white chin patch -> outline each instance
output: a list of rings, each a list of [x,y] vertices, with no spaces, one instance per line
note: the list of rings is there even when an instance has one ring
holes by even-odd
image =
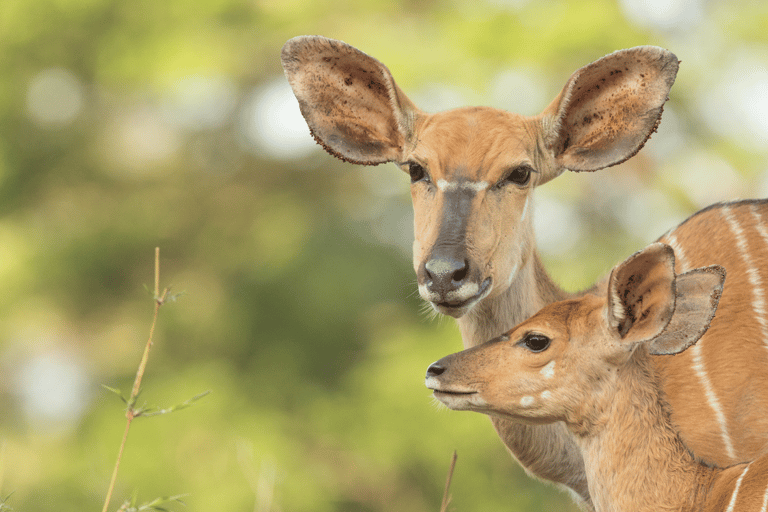
[[[434,303],[442,302],[457,303],[461,303],[470,299],[478,294],[480,290],[480,285],[477,283],[471,282],[473,283],[467,283],[455,290],[449,291],[443,299],[438,293],[429,291],[428,287],[423,284],[419,284],[418,287],[419,295],[425,300]]]

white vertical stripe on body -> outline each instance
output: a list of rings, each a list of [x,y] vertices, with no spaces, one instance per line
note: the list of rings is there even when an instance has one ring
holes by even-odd
[[[708,404],[713,411],[720,430],[720,435],[724,445],[726,453],[731,460],[736,460],[736,456],[729,432],[727,421],[721,405],[707,372],[702,355],[702,348],[703,344],[700,342],[695,344],[688,349],[691,355],[693,363],[692,368],[699,380],[704,391]],[[678,241],[672,232],[666,235],[667,244],[673,248],[677,262],[680,264],[680,274],[688,270],[688,264],[683,250]]]
[[[744,477],[747,473],[749,469],[750,465],[747,465],[737,480],[726,512],[732,512],[735,510],[735,506],[741,484]]]
[[[751,302],[755,319],[760,326],[762,339],[764,346],[768,341],[768,321],[766,318],[766,308],[765,291],[760,273],[753,263],[748,244],[747,238],[743,228],[729,207],[723,207],[722,212],[732,233],[736,239],[738,250],[742,260],[746,268],[746,272],[752,289],[753,300]]]
[[[760,512],[766,512],[768,509],[768,488],[767,486],[763,496],[762,507],[761,506]]]

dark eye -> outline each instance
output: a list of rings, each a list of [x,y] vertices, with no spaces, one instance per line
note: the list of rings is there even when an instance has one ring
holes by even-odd
[[[424,167],[417,163],[413,162],[408,162],[408,171],[410,175],[411,183],[415,183],[419,181],[425,180],[429,181],[427,173]]]
[[[528,184],[533,170],[529,165],[522,165],[512,169],[497,185],[500,188],[509,182],[519,186],[524,186]]]
[[[550,345],[551,339],[546,336],[539,334],[533,333],[529,333],[520,341],[524,346],[533,352],[541,352],[547,349]]]

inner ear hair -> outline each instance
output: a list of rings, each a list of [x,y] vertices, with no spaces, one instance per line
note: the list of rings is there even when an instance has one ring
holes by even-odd
[[[649,353],[656,355],[672,355],[682,352],[697,342],[707,331],[715,315],[723,289],[726,273],[725,269],[717,264],[708,267],[698,268],[676,276],[676,304],[674,314],[663,332],[649,343]]]
[[[626,342],[637,342],[650,340],[661,333],[671,318],[675,307],[675,295],[674,252],[667,244],[655,243],[636,253],[614,268],[609,279],[608,288],[608,323]]]

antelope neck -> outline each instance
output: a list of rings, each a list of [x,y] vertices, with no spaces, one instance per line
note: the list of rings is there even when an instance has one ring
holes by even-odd
[[[547,304],[568,298],[569,294],[558,287],[547,273],[537,252],[533,250],[524,258],[513,280],[506,290],[483,300],[465,315],[457,320],[461,333],[464,346],[468,348],[483,343],[504,333],[531,316]]]
[[[671,422],[667,405],[664,401],[645,346],[638,348],[630,361],[615,373],[615,388],[601,396],[600,391],[590,394],[595,400],[591,410],[580,410],[580,422],[568,422],[568,427],[574,434],[584,458],[590,495],[597,511],[634,512],[648,512],[662,510],[697,510],[695,502],[704,498],[695,481],[704,479],[704,473],[714,471],[696,462],[679,437]],[[691,493],[680,491],[690,489]]]

